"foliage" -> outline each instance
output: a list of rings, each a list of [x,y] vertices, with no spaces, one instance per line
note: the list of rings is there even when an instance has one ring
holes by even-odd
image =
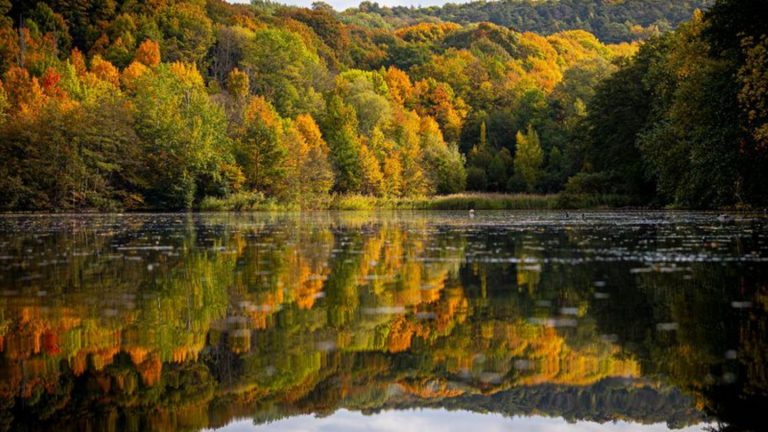
[[[600,2],[580,0],[549,2],[485,2],[430,8],[386,8],[367,3],[339,14],[321,3],[308,10],[263,1],[248,5],[211,1],[133,2],[47,0],[34,3],[10,2],[0,23],[0,156],[5,210],[117,209],[122,208],[185,209],[255,193],[282,204],[303,208],[327,206],[329,193],[360,194],[385,199],[408,198],[473,190],[489,192],[561,192],[633,195],[647,204],[689,206],[763,205],[768,199],[764,184],[766,174],[766,32],[763,22],[744,10],[759,5],[721,0],[672,33],[702,2]],[[85,121],[101,102],[111,111],[92,125],[71,125],[66,122]],[[70,173],[54,180],[38,174],[61,168]],[[101,131],[113,123],[124,114],[124,123],[110,131]],[[647,40],[638,50],[638,44],[611,42]],[[93,127],[100,133],[77,138]],[[81,152],[80,141],[94,147]]]

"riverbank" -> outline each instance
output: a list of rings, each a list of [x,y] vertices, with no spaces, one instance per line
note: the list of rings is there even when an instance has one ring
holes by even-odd
[[[439,196],[403,198],[385,198],[361,195],[332,195],[298,203],[284,203],[255,194],[239,194],[223,199],[207,198],[198,206],[197,210],[204,211],[272,211],[308,209],[317,210],[391,210],[395,209],[412,210],[524,210],[585,209],[616,208],[639,205],[630,196],[614,195],[533,194],[466,193]]]

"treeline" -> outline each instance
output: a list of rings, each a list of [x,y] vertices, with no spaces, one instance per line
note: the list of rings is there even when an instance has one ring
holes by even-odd
[[[632,52],[629,46],[608,47],[587,32],[571,31],[544,37],[487,24],[463,28],[454,24],[421,24],[391,32],[344,25],[331,10],[278,7],[272,4],[231,5],[219,0],[190,0],[146,4],[54,1],[5,5],[3,22],[2,89],[0,140],[2,209],[152,208],[157,209],[188,209],[208,199],[262,196],[306,207],[329,193],[350,193],[386,197],[404,197],[463,191],[467,185],[474,190],[507,190],[515,163],[520,174],[512,184],[519,190],[556,190],[568,176],[556,149],[561,130],[556,115],[568,119],[598,77],[605,74],[614,58]],[[515,135],[520,130],[533,137],[533,123],[548,121],[541,132],[547,141],[541,145],[531,137],[529,149],[515,162]],[[469,179],[465,169],[465,158],[458,148],[469,154]],[[564,107],[549,108],[559,101]]]
[[[748,35],[736,37],[742,24],[758,20],[761,4],[723,1],[706,17],[699,17],[679,31],[651,39],[636,57],[637,44],[606,45],[585,30],[568,30],[544,36],[491,24],[420,23],[390,30],[319,4],[308,10],[255,1],[254,5],[233,5],[220,0],[170,0],[151,3],[53,0],[41,2],[0,2],[0,191],[0,210],[117,209],[173,209],[247,206],[263,198],[298,207],[322,207],[331,194],[356,194],[388,198],[413,197],[462,191],[615,193],[638,196],[651,203],[701,206],[763,203],[758,177],[765,157],[764,139],[765,91],[763,30],[757,23]],[[707,157],[724,165],[716,182],[702,181],[697,196],[718,195],[719,200],[691,199],[674,192],[666,173],[677,173],[687,157],[697,164]],[[691,120],[720,122],[722,129],[702,131],[696,152],[685,154],[677,146],[641,144],[663,138],[680,142],[669,130],[645,133],[652,121],[691,133]],[[727,17],[728,8],[738,15],[731,27],[707,33],[717,17]],[[727,101],[713,120],[702,112],[714,100]],[[680,100],[701,112],[699,117],[681,111],[673,100],[677,91]],[[698,85],[706,70],[721,78],[709,87]],[[643,117],[639,125],[618,116],[625,112]],[[719,54],[719,43],[729,44],[730,54]],[[612,95],[611,88],[638,93]],[[665,107],[677,115],[663,117]],[[669,58],[664,68],[656,59]],[[636,102],[641,106],[611,106]]]
[[[503,0],[499,1],[475,1],[467,3],[450,3],[440,6],[422,8],[402,7],[383,7],[375,2],[364,1],[357,7],[344,12],[344,21],[371,25],[399,27],[419,22],[437,20],[464,24],[489,22],[523,32],[528,31],[545,34],[550,34],[566,30],[581,29],[595,34],[601,41],[611,43],[639,40],[671,30],[681,23],[689,19],[694,10],[709,7],[713,0],[558,0]]]

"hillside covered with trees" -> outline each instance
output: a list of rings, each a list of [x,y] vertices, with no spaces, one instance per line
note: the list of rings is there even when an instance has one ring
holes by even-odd
[[[647,204],[698,207],[766,204],[765,177],[768,165],[768,90],[766,8],[762,1],[721,0],[680,27],[643,42],[618,42],[645,38],[675,25],[703,2],[646,2],[655,7],[636,7],[639,2],[590,2],[482,3],[414,11],[400,23],[398,8],[385,10],[369,3],[340,14],[321,2],[309,10],[263,2],[239,6],[219,0],[114,1],[60,0],[33,2],[0,1],[0,210],[128,209],[188,209],[222,201],[251,203],[264,198],[298,207],[321,207],[331,193],[397,198],[476,191],[623,195]],[[516,13],[488,13],[493,8],[510,8]]]
[[[613,43],[644,39],[652,35],[671,30],[681,23],[688,20],[695,9],[703,9],[712,4],[711,0],[514,0],[488,1],[482,0],[465,3],[448,3],[444,5],[424,8],[396,7],[380,7],[378,3],[365,1],[357,8],[344,11],[344,21],[353,23],[362,21],[370,25],[399,27],[420,22],[437,20],[465,24],[488,22],[522,31],[550,34],[565,30],[582,29],[595,34],[600,40]]]

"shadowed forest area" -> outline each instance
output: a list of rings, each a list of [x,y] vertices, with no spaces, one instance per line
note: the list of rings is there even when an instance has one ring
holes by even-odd
[[[466,191],[620,197],[637,205],[697,208],[762,207],[768,203],[768,13],[762,0],[611,1],[591,0],[478,2],[423,9],[382,7],[370,2],[339,13],[323,2],[306,9],[259,1],[237,5],[218,0],[49,0],[36,2],[0,0],[0,210],[111,210],[248,209],[266,201],[290,208],[325,208],[333,196],[411,199]]]

